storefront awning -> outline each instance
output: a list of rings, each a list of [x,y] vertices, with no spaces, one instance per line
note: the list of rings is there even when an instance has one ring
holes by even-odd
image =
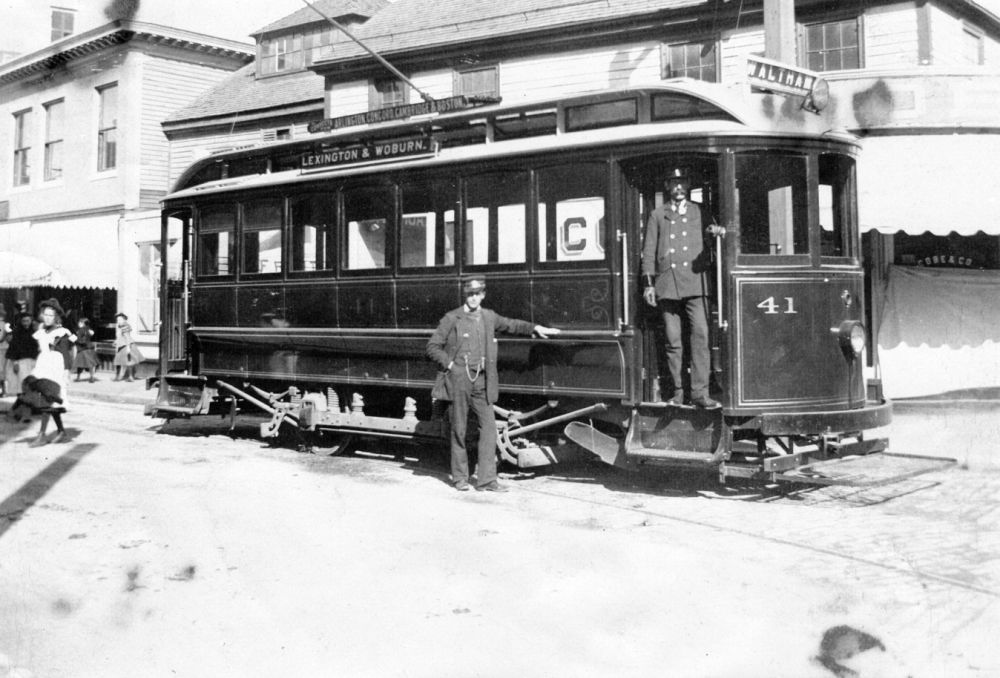
[[[62,276],[47,263],[37,258],[12,252],[6,252],[0,251],[0,288],[13,288],[43,286],[54,287],[65,286]]]
[[[118,288],[120,254],[118,244],[118,214],[78,218],[64,221],[36,222],[9,222],[0,229],[0,253],[5,253],[12,259],[9,270],[0,266],[0,287],[26,287],[37,286],[91,288]],[[38,262],[31,267],[25,261]]]
[[[862,232],[873,230],[886,234],[901,232],[911,235],[931,234],[945,236],[951,233],[966,236],[978,234],[1000,235],[1000,194],[992,167],[1000,150],[1000,134],[975,134],[929,135],[911,134],[907,135],[865,138],[858,162],[859,215]]]

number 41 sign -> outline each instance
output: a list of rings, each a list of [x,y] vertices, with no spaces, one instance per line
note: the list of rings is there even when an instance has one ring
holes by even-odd
[[[774,297],[769,297],[756,306],[759,308],[765,309],[765,314],[777,314],[781,313],[788,314],[796,314],[797,312],[794,308],[794,298],[790,297],[786,297],[784,298],[787,303],[784,310],[780,310],[780,305],[776,302]]]

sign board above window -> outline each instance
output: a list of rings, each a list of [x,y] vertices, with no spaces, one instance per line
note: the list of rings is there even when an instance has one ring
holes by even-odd
[[[455,96],[446,98],[380,109],[356,114],[324,119],[308,124],[309,133],[325,132],[342,128],[404,119],[415,116],[458,111],[474,107],[499,103],[500,99],[495,98],[460,96]]]

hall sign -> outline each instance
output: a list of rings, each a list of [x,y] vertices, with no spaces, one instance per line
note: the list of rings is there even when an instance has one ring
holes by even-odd
[[[304,169],[311,169],[374,162],[433,155],[436,151],[436,145],[430,137],[417,137],[408,139],[374,142],[343,147],[322,148],[301,154],[300,167]]]
[[[415,116],[452,112],[500,102],[500,98],[484,97],[471,97],[461,95],[451,97],[397,106],[316,121],[308,125],[309,133],[325,132],[343,128],[404,119]]]

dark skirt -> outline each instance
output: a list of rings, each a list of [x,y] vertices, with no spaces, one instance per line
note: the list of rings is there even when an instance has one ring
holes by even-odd
[[[96,350],[92,348],[87,348],[78,351],[74,359],[72,367],[75,370],[79,369],[92,370],[97,368],[100,362]]]
[[[113,363],[115,367],[124,367],[136,365],[144,360],[143,356],[135,344],[127,346],[118,347]]]

